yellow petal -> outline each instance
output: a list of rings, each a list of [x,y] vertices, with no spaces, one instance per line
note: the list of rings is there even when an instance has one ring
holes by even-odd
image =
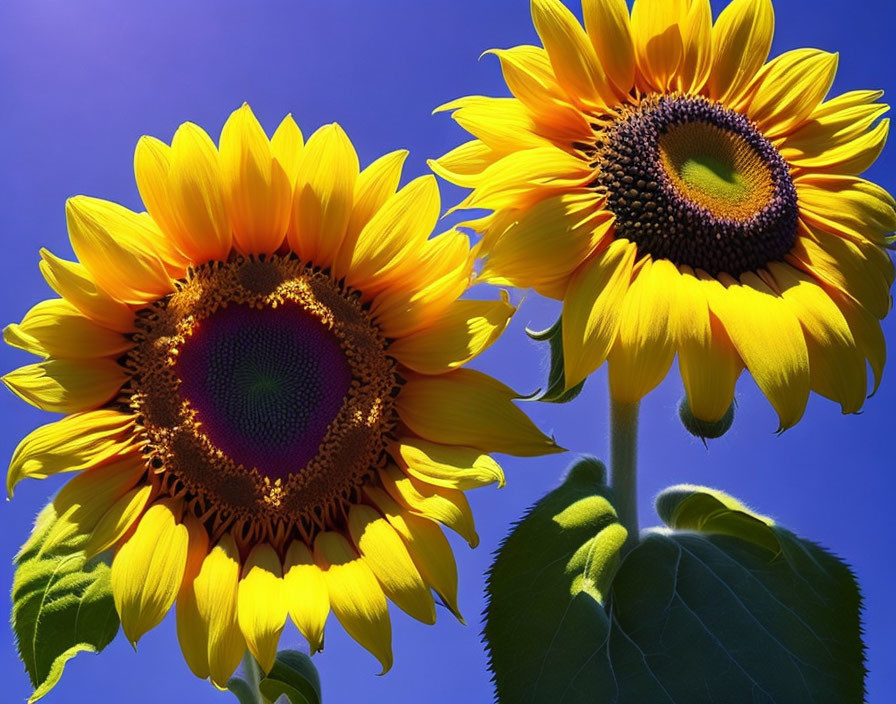
[[[676,308],[681,276],[674,264],[667,260],[646,261],[623,299],[616,339],[607,359],[611,398],[620,403],[636,403],[661,382],[668,372],[675,354],[675,327],[671,322]]]
[[[282,575],[282,568],[279,557],[270,545],[264,544],[255,547],[249,554],[243,567],[238,594],[238,621],[248,648],[266,674],[271,671],[276,657],[278,644],[288,613],[286,588]]]
[[[134,441],[133,433],[134,417],[111,410],[99,410],[74,414],[55,422],[44,425],[29,433],[18,445],[10,462],[7,478],[7,491],[12,498],[14,487],[24,478],[42,479],[61,472],[76,472],[105,462],[114,456],[123,453]]]
[[[717,295],[722,293],[722,285],[714,280],[699,281],[691,272],[682,272],[678,300],[679,313],[677,328],[679,367],[690,409],[695,417],[705,422],[713,423],[722,419],[733,401],[736,382],[743,368],[743,364],[721,322],[709,309],[705,287],[715,287]]]
[[[112,356],[118,356],[134,345],[122,335],[100,325],[85,315],[75,306],[64,299],[53,299],[39,302],[25,316],[20,324],[13,324],[4,329],[4,340],[10,345],[44,357],[52,356],[73,359]]]
[[[114,361],[106,359],[88,360],[65,360],[51,359],[40,363],[24,366],[3,376],[2,380],[12,392],[30,404],[45,411],[65,413],[73,413],[94,409],[115,397],[127,379],[124,369]]]
[[[384,491],[376,487],[365,487],[365,493],[383,514],[405,543],[408,551],[424,581],[433,588],[456,617],[463,623],[457,604],[457,593],[458,579],[456,565],[451,547],[438,525],[430,519],[415,515],[404,509]]]
[[[381,290],[407,273],[416,258],[411,256],[421,248],[431,233],[439,217],[440,203],[438,188],[434,176],[424,176],[412,181],[386,201],[361,231],[353,251],[349,270],[346,275],[346,282],[351,286],[364,291]]]
[[[638,67],[646,88],[666,92],[674,85],[674,80],[683,59],[684,48],[680,22],[683,14],[684,0],[634,0],[631,16],[631,28],[637,59]]]
[[[127,305],[117,300],[98,287],[92,276],[82,264],[63,260],[56,257],[46,249],[41,249],[40,253],[42,260],[39,265],[41,272],[52,289],[90,318],[106,328],[121,332],[131,332],[134,328],[135,315]]]
[[[481,253],[487,256],[479,278],[486,282],[499,276],[516,285],[528,287],[543,282],[569,278],[573,271],[593,253],[613,225],[614,219],[601,207],[603,202],[590,192],[572,192],[546,198],[520,214],[512,213],[513,223],[502,234],[483,242]]]
[[[384,486],[393,499],[414,512],[425,517],[439,522],[455,531],[468,542],[471,548],[475,548],[479,543],[479,537],[476,532],[474,519],[465,495],[461,491],[439,487],[420,481],[404,474],[397,466],[388,465],[379,472]]]
[[[586,263],[573,275],[564,301],[562,317],[562,332],[566,388],[572,388],[600,366],[606,359],[613,345],[619,325],[622,303],[629,288],[636,251],[635,245],[625,240],[615,240],[609,247]]]
[[[754,274],[744,274],[739,282],[729,281],[722,291],[710,285],[704,287],[712,311],[721,321],[735,348],[760,389],[769,400],[778,414],[781,430],[791,427],[803,416],[810,388],[809,375],[809,362],[804,333],[798,320],[788,308],[785,302]]]
[[[281,122],[271,139],[271,151],[274,158],[279,164],[288,178],[290,187],[293,188],[297,179],[300,157],[304,145],[303,134],[290,113]]]
[[[547,53],[540,47],[523,45],[504,50],[494,49],[486,51],[498,57],[507,86],[520,103],[529,111],[530,117],[517,113],[518,107],[511,108],[515,115],[514,119],[526,132],[515,136],[505,129],[500,144],[492,139],[482,139],[499,153],[505,154],[516,149],[524,142],[534,144],[546,138],[558,144],[575,142],[587,137],[590,126],[581,111],[574,107],[557,81]],[[460,110],[452,116],[466,129],[479,137],[478,130],[484,130],[483,134],[494,134],[488,120],[476,119],[471,113],[468,125],[459,119]],[[467,98],[463,104],[468,106],[473,98]],[[492,102],[487,105],[500,105],[505,104]],[[492,101],[506,99],[484,99]]]
[[[170,197],[168,181],[171,157],[171,148],[156,138],[149,136],[143,136],[138,140],[134,156],[134,173],[140,195],[146,209],[165,234],[175,242],[183,242],[185,238]]]
[[[421,481],[437,486],[464,491],[496,483],[502,488],[505,483],[504,473],[498,463],[489,456],[474,448],[435,444],[418,438],[406,437],[390,445],[389,451],[394,460],[405,473]]]
[[[854,339],[870,365],[874,376],[874,382],[872,394],[876,393],[881,380],[886,361],[886,341],[879,321],[863,307],[848,296],[836,290],[827,289],[829,293],[846,319]]]
[[[835,77],[838,64],[838,55],[814,49],[799,49],[782,54],[768,63],[756,78],[756,92],[749,105],[748,114],[759,126],[764,136],[771,139],[789,132],[806,121],[828,93]]]
[[[188,531],[189,540],[184,579],[177,598],[176,613],[176,624],[178,638],[184,658],[192,672],[201,679],[207,679],[209,675],[209,666],[208,627],[198,611],[194,586],[194,582],[208,553],[209,540],[207,532],[198,519],[188,514],[183,521]]]
[[[174,288],[163,263],[155,253],[147,248],[146,244],[154,235],[147,231],[146,219],[112,202],[77,195],[66,202],[66,216],[69,234],[74,251],[95,280],[107,293],[124,302],[139,305],[173,292]]]
[[[153,487],[149,485],[143,485],[129,491],[113,503],[92,529],[90,536],[83,549],[87,557],[92,557],[111,548],[115,547],[124,536],[129,533],[144,511],[149,502],[153,492]]]
[[[542,135],[531,111],[521,102],[514,98],[495,98],[480,96],[469,96],[441,105],[436,111],[451,111],[451,117],[464,129],[478,139],[495,152],[506,154],[523,149],[549,146],[550,142]]]
[[[293,202],[293,213],[288,238],[291,247],[302,259],[323,267],[331,265],[343,240],[352,211],[355,185],[359,172],[358,157],[348,137],[338,124],[334,123],[321,128],[310,137],[301,154]]]
[[[350,636],[375,656],[383,667],[382,675],[391,668],[393,660],[391,642],[391,626],[385,596],[372,571],[341,534],[333,532],[321,532],[316,538],[314,544],[314,559],[323,572],[333,612]]]
[[[396,401],[399,415],[404,423],[415,433],[426,439],[443,444],[475,447],[485,452],[501,452],[518,456],[532,456],[562,452],[553,439],[543,434],[513,402],[519,395],[507,386],[487,375],[470,369],[458,369],[447,374],[436,376],[409,375]]]
[[[688,0],[685,4],[687,9],[680,25],[683,43],[683,54],[676,78],[676,87],[683,93],[696,94],[702,91],[708,79],[712,66],[712,14],[709,0]]]
[[[809,277],[786,264],[771,261],[769,268],[780,288],[782,297],[801,324],[805,333],[809,363],[810,386],[812,390],[839,403],[843,413],[856,413],[861,407],[865,398],[867,386],[865,356],[857,346],[847,321],[826,291]]]
[[[400,180],[403,166],[408,154],[407,150],[398,150],[380,157],[360,172],[355,183],[352,212],[346,230],[346,234],[333,265],[333,277],[340,280],[348,270],[351,263],[354,248],[361,231],[388,199],[395,194]]]
[[[628,8],[625,0],[583,0],[582,6],[586,30],[602,67],[620,95],[627,95],[633,88],[636,68],[634,44],[632,39]]]
[[[170,166],[168,174],[169,197],[180,227],[176,235],[178,247],[192,258],[194,263],[199,264],[214,260],[226,260],[230,252],[232,243],[231,227],[224,203],[221,171],[218,154],[214,144],[206,133],[199,126],[188,122],[180,126],[174,135],[170,155]]]
[[[712,30],[713,54],[713,65],[708,84],[710,97],[730,106],[736,104],[751,81],[767,59],[771,46],[774,29],[774,11],[771,0],[733,0],[720,14]]]
[[[104,516],[120,498],[130,491],[146,471],[145,464],[139,453],[132,453],[121,458],[78,474],[65,484],[52,502],[58,517],[41,546],[41,552],[48,552],[61,543],[77,535],[90,535]]]
[[[425,329],[394,341],[389,348],[389,354],[411,370],[426,374],[440,374],[461,366],[487,349],[503,332],[516,308],[509,303],[505,293],[500,300],[490,301],[460,300],[453,303]]]
[[[412,252],[407,255],[407,275],[385,291],[376,296],[371,305],[371,313],[384,336],[395,339],[405,337],[427,327],[447,310],[469,287],[473,269],[474,258],[470,249],[468,235],[455,231],[449,231],[424,242],[421,252]]]
[[[324,628],[330,609],[330,603],[327,590],[327,586],[320,568],[315,564],[310,549],[300,541],[294,540],[287,551],[284,563],[284,578],[289,613],[296,626],[308,642],[311,654],[324,650]]]
[[[559,0],[531,0],[531,11],[534,25],[547,52],[559,83],[574,102],[586,105],[603,105],[612,94],[595,51],[584,30],[575,17]]]
[[[896,203],[888,192],[876,184],[856,177],[827,174],[808,174],[794,180],[800,204],[801,215],[805,221],[834,234],[845,235],[856,241],[867,240],[881,245],[885,244],[885,236],[896,230]]]
[[[290,179],[279,162],[273,158],[271,146],[261,126],[248,105],[244,103],[242,107],[232,113],[222,129],[220,140],[220,161],[226,207],[232,224],[235,246],[244,253],[274,253],[283,241],[290,218],[292,191]]]
[[[225,534],[207,555],[198,574],[193,582],[193,587],[197,613],[208,633],[208,661],[211,681],[219,687],[223,688],[238,666],[247,647],[238,623],[238,584],[240,573],[240,562],[237,548],[230,534]]]
[[[820,171],[848,175],[858,175],[865,171],[876,161],[887,141],[890,123],[889,118],[884,118],[873,129],[838,146],[820,144],[817,152],[808,153],[804,156],[791,157],[790,165],[804,171]]]
[[[479,140],[471,140],[458,146],[437,159],[429,159],[426,164],[437,174],[452,183],[458,177],[481,175],[484,170],[502,156]]]
[[[363,505],[353,505],[350,510],[348,520],[350,534],[362,558],[377,578],[386,596],[409,615],[427,624],[435,623],[435,607],[431,593],[418,572],[402,540],[386,519],[376,509]]]
[[[140,520],[135,532],[116,554],[111,567],[111,585],[115,603],[125,635],[132,644],[136,644],[142,635],[159,624],[174,602],[182,582],[187,558],[188,532],[184,526],[175,522],[172,507],[165,502],[152,505]]]

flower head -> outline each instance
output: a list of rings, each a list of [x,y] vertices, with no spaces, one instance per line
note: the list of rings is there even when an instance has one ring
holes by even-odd
[[[896,202],[882,188],[858,176],[877,159],[889,131],[878,91],[853,91],[826,101],[837,68],[837,55],[813,49],[792,50],[767,62],[775,18],[770,0],[735,0],[712,22],[709,0],[636,0],[630,15],[625,0],[583,0],[584,28],[559,0],[532,0],[532,17],[544,47],[522,46],[496,51],[513,98],[466,97],[442,107],[476,137],[430,164],[447,180],[474,189],[459,207],[491,208],[492,215],[471,224],[482,232],[483,280],[530,288],[563,301],[562,337],[567,387],[573,387],[607,360],[611,393],[619,402],[637,402],[665,377],[677,353],[690,408],[699,420],[720,420],[731,405],[736,380],[746,367],[777,411],[782,429],[794,425],[804,412],[810,389],[839,403],[846,414],[860,410],[867,392],[866,360],[879,382],[886,354],[879,322],[889,311],[894,270],[884,238],[896,228]]]
[[[503,481],[503,472],[488,452],[534,455],[559,449],[515,405],[515,393],[491,377],[461,367],[497,339],[515,309],[505,300],[458,300],[471,283],[472,259],[467,237],[453,230],[430,238],[441,209],[434,176],[415,179],[396,192],[406,152],[389,153],[361,171],[353,146],[338,124],[323,126],[306,142],[290,116],[269,140],[247,105],[227,120],[217,148],[205,132],[189,122],[178,129],[170,146],[147,136],[139,141],[135,157],[136,181],[148,213],[136,213],[113,203],[78,195],[66,207],[70,238],[79,264],[42,251],[41,271],[60,298],[44,301],[5,331],[5,341],[46,358],[3,377],[13,392],[39,408],[67,415],[25,437],[10,464],[9,491],[22,478],[77,471],[54,500],[58,520],[48,543],[76,533],[88,536],[88,553],[115,550],[111,571],[113,594],[126,636],[134,643],[176,603],[178,632],[185,659],[194,673],[224,686],[247,649],[269,671],[288,615],[316,651],[322,648],[325,622],[331,610],[350,634],[389,668],[393,660],[387,599],[423,622],[435,622],[434,590],[456,614],[457,573],[451,550],[437,523],[449,526],[475,546],[478,540],[464,490]]]

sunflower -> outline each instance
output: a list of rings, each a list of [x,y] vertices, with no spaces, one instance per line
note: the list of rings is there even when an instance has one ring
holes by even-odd
[[[770,0],[733,0],[713,23],[709,0],[635,0],[630,15],[625,0],[584,0],[584,28],[559,0],[532,0],[532,17],[544,47],[522,46],[495,51],[513,98],[466,97],[441,107],[476,138],[430,163],[439,175],[473,191],[458,207],[491,209],[493,213],[469,224],[482,233],[483,281],[529,288],[562,301],[562,339],[567,387],[573,387],[607,360],[611,396],[620,404],[635,404],[667,375],[676,353],[690,408],[699,421],[719,421],[731,405],[737,379],[745,367],[776,410],[782,430],[801,419],[811,390],[838,402],[845,414],[859,411],[868,392],[867,361],[878,385],[886,357],[880,321],[889,311],[894,268],[886,249],[886,235],[896,228],[896,203],[884,189],[858,176],[878,158],[890,127],[878,91],[854,91],[826,100],[837,69],[838,55],[814,49],[791,50],[767,62],[775,18]]]
[[[176,601],[177,631],[186,662],[195,674],[223,687],[247,650],[269,671],[288,616],[315,651],[321,651],[328,612],[388,670],[393,660],[387,599],[423,623],[435,622],[433,590],[457,617],[457,569],[441,523],[475,546],[478,540],[464,490],[504,481],[503,472],[488,452],[534,455],[560,450],[514,404],[515,392],[487,375],[461,367],[497,339],[515,309],[505,300],[458,300],[471,283],[472,259],[468,237],[454,230],[429,238],[441,210],[435,177],[423,176],[397,190],[406,151],[390,152],[361,171],[354,148],[338,124],[323,126],[306,141],[289,115],[269,140],[246,104],[224,124],[218,149],[202,129],[188,122],[178,129],[170,146],[150,137],[141,138],[135,152],[136,181],[148,213],[136,213],[110,202],[77,195],[65,206],[69,235],[78,263],[42,251],[41,272],[60,297],[39,303],[5,333],[6,342],[46,358],[3,377],[10,390],[39,409],[67,415],[28,434],[16,451],[9,470],[8,491],[22,478],[77,472],[53,501],[58,518],[43,550],[72,535],[86,536],[88,554],[112,550],[111,585],[124,632],[132,643],[159,623]]]

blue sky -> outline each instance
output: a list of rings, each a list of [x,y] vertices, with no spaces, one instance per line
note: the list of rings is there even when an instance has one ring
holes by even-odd
[[[63,210],[64,198],[81,192],[140,207],[132,173],[133,146],[143,133],[169,140],[179,122],[193,120],[216,136],[228,114],[246,100],[270,132],[286,112],[292,112],[307,135],[324,122],[341,122],[365,163],[395,148],[410,148],[405,180],[426,172],[425,159],[439,155],[467,137],[445,116],[430,116],[433,107],[463,94],[505,95],[496,58],[476,59],[484,49],[536,42],[525,0],[454,0],[442,3],[414,0],[157,1],[120,3],[113,0],[7,0],[0,5],[0,134],[4,139],[0,187],[0,287],[0,322],[16,321],[32,304],[51,295],[37,271],[39,246],[69,256]],[[801,424],[778,437],[774,413],[746,375],[738,385],[738,413],[732,432],[706,449],[683,431],[675,415],[682,382],[673,374],[643,403],[640,482],[642,525],[656,523],[651,498],[666,485],[690,481],[719,487],[852,562],[864,590],[870,702],[890,701],[896,685],[893,636],[896,625],[891,519],[896,483],[892,456],[896,379],[888,369],[881,388],[859,416],[842,417],[834,404],[814,397]],[[473,552],[453,536],[461,577],[460,605],[469,625],[463,627],[443,610],[435,627],[426,627],[393,610],[395,666],[388,675],[330,619],[326,651],[316,658],[327,702],[446,702],[490,700],[491,690],[479,634],[484,574],[493,549],[525,508],[555,485],[574,454],[543,459],[505,459],[508,487],[470,493],[483,544]],[[190,674],[180,655],[171,617],[141,641],[137,654],[120,638],[100,656],[79,655],[47,702],[215,702],[229,699]],[[891,34],[896,12],[886,1],[790,0],[777,2],[777,32],[773,53],[807,45],[840,52],[840,70],[833,92],[865,87],[893,90]],[[474,365],[527,392],[540,385],[546,363],[544,351],[524,337],[524,327],[546,327],[556,318],[557,304],[529,294],[505,336]],[[532,417],[574,453],[606,454],[607,428],[606,379],[601,370],[574,405],[526,407]],[[10,562],[38,510],[62,483],[54,479],[20,485],[14,502],[0,504],[0,584],[7,590],[13,580]],[[21,436],[49,418],[3,392],[0,396],[0,457],[9,457]],[[0,663],[5,701],[23,701],[31,691],[7,629],[0,629]],[[896,191],[896,144],[867,175]],[[26,361],[27,355],[2,347],[0,367],[4,372]],[[443,204],[453,205],[462,194],[442,183]],[[896,344],[896,316],[883,324],[889,344]],[[282,645],[296,648],[299,634],[288,626]]]

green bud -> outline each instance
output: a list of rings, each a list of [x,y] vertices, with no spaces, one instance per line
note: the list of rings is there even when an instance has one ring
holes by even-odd
[[[710,439],[715,439],[724,435],[730,428],[733,422],[734,416],[734,404],[732,403],[724,415],[720,420],[713,422],[703,421],[694,416],[686,396],[681,401],[679,407],[679,416],[686,430],[693,435],[703,440]]]

